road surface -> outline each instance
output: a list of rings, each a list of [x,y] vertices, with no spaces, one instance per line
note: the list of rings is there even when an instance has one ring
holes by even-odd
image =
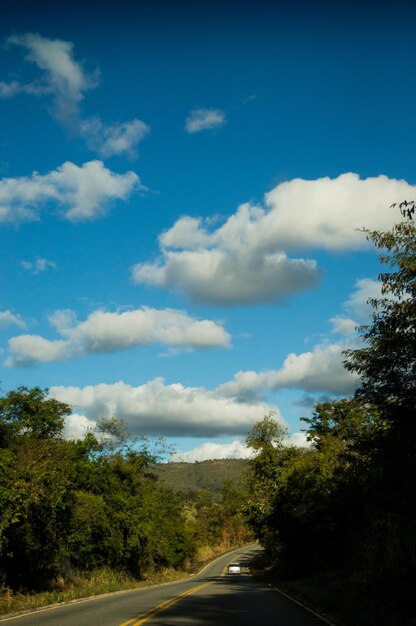
[[[252,546],[224,555],[208,565],[202,572],[186,580],[158,586],[107,595],[78,602],[45,609],[18,617],[13,617],[0,620],[0,624],[6,626],[140,626],[144,623],[153,626],[323,626],[324,622],[318,617],[290,600],[266,584],[255,581],[248,573],[247,564],[260,548]],[[231,561],[239,561],[242,565],[242,575],[227,575],[225,566]]]

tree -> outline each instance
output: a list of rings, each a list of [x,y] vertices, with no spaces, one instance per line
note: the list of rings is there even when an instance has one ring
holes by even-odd
[[[399,206],[405,220],[397,224],[388,232],[367,231],[367,238],[381,251],[380,260],[387,270],[378,276],[381,283],[381,297],[370,300],[373,309],[372,322],[360,328],[364,344],[363,348],[347,351],[345,365],[348,370],[357,372],[360,376],[361,384],[356,393],[356,397],[376,407],[381,419],[382,428],[377,431],[373,440],[373,451],[367,480],[368,492],[367,502],[371,508],[366,531],[362,536],[367,545],[356,550],[374,578],[383,577],[400,590],[403,581],[414,578],[416,567],[416,525],[413,497],[416,481],[416,229],[413,220],[415,202],[403,202]]]
[[[364,623],[413,623],[415,581],[416,563],[416,522],[413,503],[416,477],[416,230],[412,219],[416,209],[416,203],[403,203],[400,208],[405,219],[387,232],[367,231],[367,237],[381,253],[380,260],[386,271],[380,274],[381,296],[371,300],[373,314],[370,323],[360,328],[363,346],[345,353],[345,364],[348,369],[359,374],[361,382],[354,397],[317,404],[312,417],[305,419],[310,449],[285,448],[272,440],[273,427],[269,420],[256,425],[246,441],[259,452],[250,462],[249,483],[249,520],[257,537],[268,551],[283,576],[313,576],[333,571],[350,586],[349,593],[356,595],[369,606]]]
[[[64,424],[64,416],[71,414],[71,408],[66,404],[49,397],[47,389],[43,390],[39,387],[29,388],[22,386],[15,391],[8,392],[5,398],[0,398],[0,447],[8,447],[14,438],[20,435],[31,437],[35,439],[44,439],[51,438],[61,435]]]
[[[374,461],[379,468],[380,482],[379,488],[385,493],[385,508],[409,515],[413,507],[412,494],[416,480],[416,229],[410,212],[407,219],[396,225],[388,232],[367,231],[367,237],[382,252],[380,262],[390,270],[380,274],[381,297],[370,300],[373,310],[372,322],[360,328],[365,347],[346,352],[345,368],[360,374],[361,384],[356,393],[357,397],[377,407],[386,427],[380,431],[377,445],[380,457]]]
[[[194,554],[193,538],[187,527],[180,498],[159,485],[153,470],[160,451],[164,452],[163,441],[136,440],[131,437],[122,421],[113,418],[100,420],[97,437],[89,431],[82,440],[68,441],[63,436],[64,416],[70,413],[70,407],[49,397],[46,389],[21,387],[0,399],[0,581],[14,589],[41,589],[50,586],[57,576],[65,576],[75,570],[82,573],[98,567],[107,566],[141,577],[150,569],[179,566]]]
[[[361,382],[357,395],[372,403],[384,407],[388,414],[390,407],[396,415],[396,408],[415,411],[416,389],[416,230],[413,221],[407,220],[396,225],[388,232],[367,231],[367,237],[379,249],[385,251],[379,257],[382,264],[392,270],[380,274],[381,288],[381,297],[370,300],[373,310],[372,323],[359,328],[365,345],[359,349],[346,351],[345,365],[348,370],[357,372],[360,376]]]
[[[276,479],[276,473],[278,469],[279,460],[283,453],[283,439],[287,430],[273,418],[270,412],[253,426],[246,439],[246,446],[254,451],[253,457],[248,461],[247,483],[248,491],[247,512],[249,524],[256,536],[263,544],[267,543],[267,537],[268,531],[267,518],[269,514],[275,489]]]
[[[20,387],[15,391],[9,392],[4,398],[0,398],[0,549],[2,574],[10,586],[41,585],[54,574],[64,546],[62,541],[66,520],[65,513],[67,492],[70,480],[66,445],[62,437],[64,416],[70,413],[70,406],[48,397],[48,391],[35,387],[31,389]]]

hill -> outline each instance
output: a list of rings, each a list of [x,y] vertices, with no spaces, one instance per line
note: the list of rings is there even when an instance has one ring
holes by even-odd
[[[221,459],[219,460],[210,460],[192,463],[184,462],[173,462],[162,464],[158,464],[156,468],[156,474],[163,484],[172,489],[178,491],[209,491],[216,498],[221,492],[224,481],[231,481],[239,488],[243,488],[244,484],[244,475],[247,461],[243,459]]]

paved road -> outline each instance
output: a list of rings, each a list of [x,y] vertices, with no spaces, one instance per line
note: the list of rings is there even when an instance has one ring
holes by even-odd
[[[324,622],[266,585],[256,582],[249,574],[245,566],[259,549],[256,546],[232,552],[217,559],[196,576],[183,581],[161,586],[108,595],[76,603],[40,611],[28,615],[0,620],[3,626],[140,626],[145,623],[151,626],[252,626],[256,624],[260,626],[323,626]],[[230,561],[241,561],[243,568],[241,575],[229,575],[225,573],[226,564]]]

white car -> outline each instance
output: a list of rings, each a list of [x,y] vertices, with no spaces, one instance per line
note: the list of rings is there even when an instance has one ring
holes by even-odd
[[[241,574],[241,567],[239,563],[235,562],[228,564],[228,574]]]

